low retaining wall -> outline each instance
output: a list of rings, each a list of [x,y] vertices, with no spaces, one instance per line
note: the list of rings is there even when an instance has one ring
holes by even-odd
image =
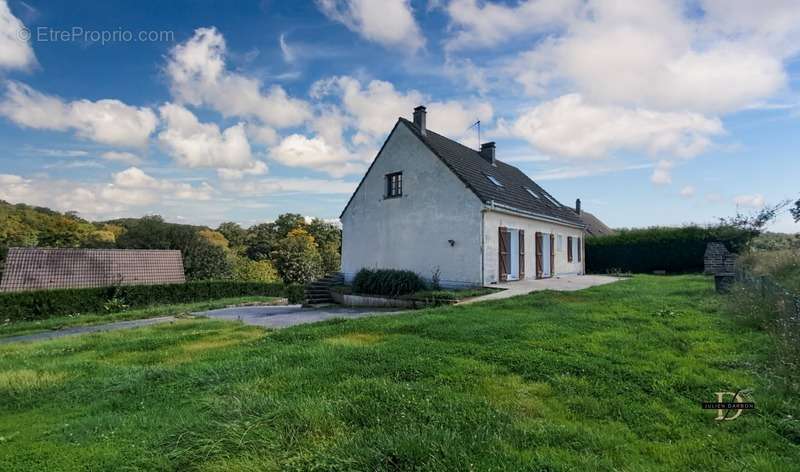
[[[331,295],[335,302],[340,304],[349,306],[372,307],[410,308],[422,308],[435,305],[434,303],[418,300],[411,300],[373,296],[342,294],[331,290]]]

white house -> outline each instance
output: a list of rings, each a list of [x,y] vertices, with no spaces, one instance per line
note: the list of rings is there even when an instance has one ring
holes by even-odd
[[[584,272],[583,244],[586,226],[580,217],[580,200],[574,209],[563,205],[518,169],[497,159],[493,142],[482,144],[480,152],[426,129],[426,108],[421,106],[414,109],[414,120],[399,119],[341,214],[343,232],[342,269],[346,279],[350,281],[361,268],[386,268],[412,270],[429,280],[437,270],[443,286],[472,286]]]

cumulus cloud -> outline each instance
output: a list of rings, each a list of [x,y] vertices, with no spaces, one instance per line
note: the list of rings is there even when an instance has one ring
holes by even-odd
[[[192,168],[216,168],[222,177],[236,177],[245,174],[262,174],[268,170],[263,162],[254,159],[246,133],[244,124],[240,123],[222,131],[215,123],[201,123],[191,111],[179,105],[168,103],[158,108],[165,127],[159,134],[158,140],[179,165]]]
[[[424,46],[425,41],[415,20],[409,0],[385,0],[381,1],[367,0],[317,0],[318,7],[327,17],[344,25],[349,29],[366,39],[386,46],[402,48],[408,51],[413,52]]]
[[[243,117],[256,118],[264,124],[280,128],[300,125],[311,117],[311,107],[304,101],[290,97],[282,87],[274,85],[265,90],[260,80],[227,70],[226,61],[226,45],[223,36],[214,28],[198,28],[190,39],[171,50],[166,68],[172,93],[178,103],[196,106],[208,106],[228,117]]]
[[[0,69],[26,69],[35,64],[36,60],[34,53],[29,42],[29,38],[26,38],[23,32],[24,26],[22,22],[11,13],[6,0],[0,0]]]
[[[0,114],[21,126],[36,129],[63,131],[73,130],[79,137],[104,144],[119,146],[145,146],[151,133],[155,130],[159,120],[150,108],[130,106],[118,100],[108,99],[95,101],[81,100],[66,102],[58,97],[44,94],[20,82],[8,81],[5,95],[0,103]]]
[[[658,185],[666,185],[672,183],[671,171],[674,166],[673,162],[665,160],[659,160],[656,165],[651,176],[651,183]]]
[[[331,180],[306,178],[271,178],[244,182],[234,185],[228,183],[223,185],[224,190],[251,197],[278,194],[292,194],[296,193],[317,194],[340,194],[347,195],[352,193],[357,185],[357,182],[351,182],[338,179]]]
[[[759,194],[747,194],[734,197],[733,201],[735,205],[739,206],[755,208],[762,208],[765,204],[765,199],[763,195]]]
[[[690,185],[686,186],[685,186],[679,191],[680,196],[686,198],[690,198],[694,196],[696,192],[694,187]]]
[[[534,48],[519,55],[509,70],[530,95],[539,95],[550,86],[567,84],[592,102],[634,106],[665,111],[687,110],[709,114],[727,113],[753,104],[781,90],[787,81],[782,61],[799,50],[800,14],[794,2],[772,2],[768,5],[737,2],[739,6],[716,0],[700,1],[699,6],[705,15],[690,17],[682,3],[663,0],[644,0],[635,2],[590,1],[562,17],[565,21],[545,40],[538,42]],[[476,16],[482,27],[490,30],[503,22]],[[510,7],[492,6],[510,15]],[[540,2],[524,2],[518,9]],[[505,28],[505,36],[514,30]]]
[[[580,94],[569,94],[541,104],[522,114],[511,126],[510,133],[526,140],[544,152],[572,159],[603,159],[615,150],[644,151],[655,156],[664,155],[691,157],[703,151],[710,143],[710,137],[723,133],[723,127],[719,120],[705,117],[699,114],[683,112],[661,112],[612,106],[603,106],[587,104]]]
[[[109,183],[89,183],[55,179],[29,179],[18,175],[0,174],[0,199],[15,203],[18,202],[49,207],[61,211],[76,211],[85,217],[98,218],[110,217],[131,209],[141,211],[141,207],[153,205],[157,203],[172,200],[209,200],[215,191],[206,181],[195,187],[187,183],[155,179],[137,168],[132,167],[124,171],[113,174]]]
[[[561,26],[575,14],[580,4],[579,0],[524,0],[513,6],[488,2],[479,4],[477,0],[452,0],[446,8],[454,34],[446,42],[446,47],[451,50],[460,49],[472,49],[480,47],[493,46],[521,34],[534,34]]]
[[[372,80],[364,86],[359,80],[348,76],[340,76],[319,81],[312,86],[312,96],[320,98],[326,95],[336,95],[340,100],[342,106],[356,129],[353,141],[358,144],[372,142],[385,136],[399,116],[409,117],[415,106],[425,104],[428,110],[427,124],[430,129],[455,138],[464,137],[467,127],[479,119],[488,123],[493,117],[493,108],[488,102],[480,100],[453,101],[434,101],[416,89],[403,92],[397,90],[392,83],[379,80]]]
[[[293,134],[283,139],[278,146],[271,149],[270,157],[276,161],[288,166],[309,168],[325,172],[335,177],[340,177],[345,175],[363,172],[366,167],[363,163],[351,161],[355,158],[348,154],[344,148],[329,144],[324,138],[316,137],[309,138],[299,134]]]

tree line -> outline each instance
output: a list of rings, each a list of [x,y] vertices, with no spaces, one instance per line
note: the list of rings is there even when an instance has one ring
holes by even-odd
[[[341,230],[335,225],[317,218],[307,221],[302,215],[289,213],[280,215],[275,221],[262,223],[246,228],[232,222],[224,222],[217,228],[170,223],[158,215],[93,222],[87,221],[70,212],[61,213],[45,208],[0,201],[0,273],[9,247],[115,248],[126,249],[176,249],[182,252],[185,272],[188,280],[230,280],[299,283],[304,283],[340,269]]]

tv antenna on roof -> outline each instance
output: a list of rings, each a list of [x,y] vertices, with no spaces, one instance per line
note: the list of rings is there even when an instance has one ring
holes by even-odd
[[[477,149],[481,149],[480,124],[480,120],[477,120],[476,122],[471,125],[467,128],[467,131],[473,128],[473,127],[477,129],[477,134],[478,144]]]

